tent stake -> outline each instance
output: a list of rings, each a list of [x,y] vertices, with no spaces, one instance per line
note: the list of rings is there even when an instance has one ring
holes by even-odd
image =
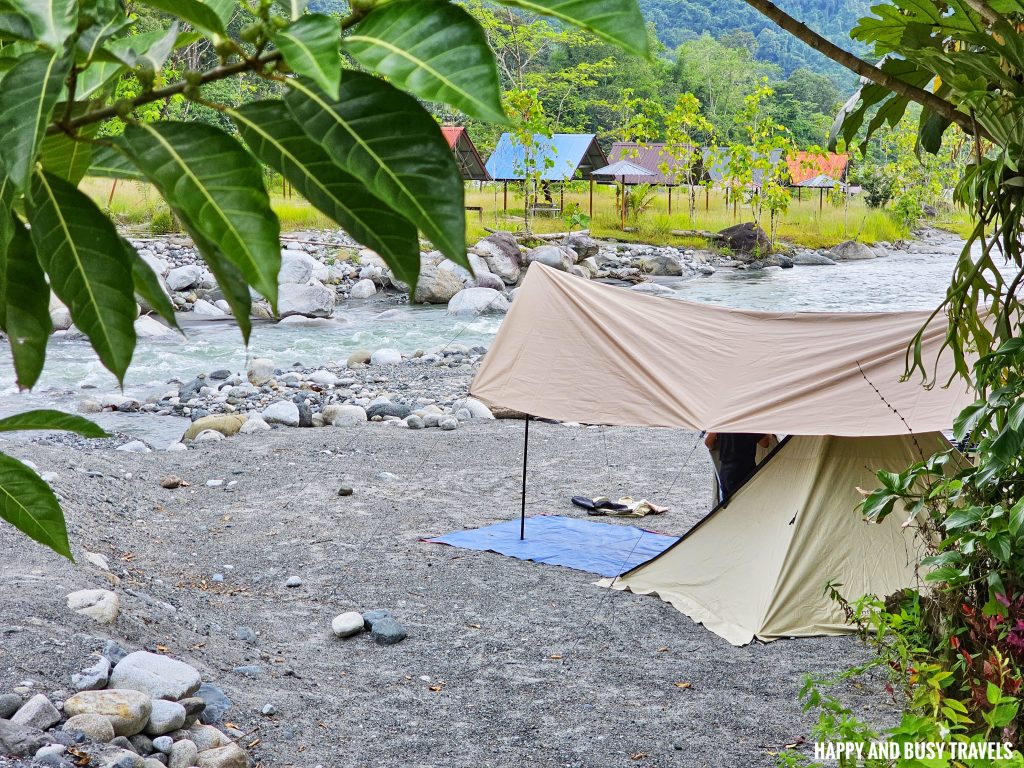
[[[520,539],[525,540],[525,517],[526,503],[527,481],[528,443],[529,435],[529,417],[524,418],[524,451],[523,462],[522,485],[521,510],[521,522]]]

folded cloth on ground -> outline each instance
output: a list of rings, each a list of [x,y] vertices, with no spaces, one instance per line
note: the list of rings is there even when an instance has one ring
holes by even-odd
[[[619,499],[618,506],[624,509],[609,510],[607,514],[611,516],[626,516],[643,517],[649,514],[663,514],[670,509],[666,506],[658,505],[645,499],[636,501],[631,497],[626,496]]]
[[[597,497],[574,496],[572,499],[573,504],[587,510],[588,514],[595,515],[607,514],[607,510],[623,511],[627,508],[624,505],[618,504],[603,496]]]

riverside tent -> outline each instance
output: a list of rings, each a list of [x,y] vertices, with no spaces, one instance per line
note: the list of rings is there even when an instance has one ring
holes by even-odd
[[[849,631],[824,589],[826,582],[842,583],[850,595],[887,594],[912,583],[921,545],[915,526],[902,527],[897,514],[882,524],[864,524],[853,510],[860,498],[856,487],[873,487],[875,469],[900,470],[945,442],[940,433],[974,397],[963,385],[925,389],[916,381],[901,382],[907,345],[929,313],[772,313],[733,309],[648,296],[575,278],[539,264],[533,264],[470,390],[484,402],[540,417],[582,423],[684,428],[703,431],[768,433],[788,436],[747,483],[665,553],[616,579],[614,586],[659,596],[732,643]],[[921,339],[924,359],[936,359],[946,331],[940,324],[932,324]],[[952,370],[948,355],[938,361],[937,377],[944,382]]]

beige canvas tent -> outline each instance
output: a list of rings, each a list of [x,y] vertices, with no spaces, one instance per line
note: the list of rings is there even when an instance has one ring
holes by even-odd
[[[731,642],[848,632],[840,611],[824,592],[826,582],[842,583],[844,595],[887,594],[913,583],[921,546],[916,527],[895,514],[883,524],[867,524],[853,511],[860,498],[857,487],[875,488],[876,469],[900,470],[946,444],[941,432],[974,397],[964,385],[926,389],[917,381],[902,381],[907,344],[927,318],[927,313],[768,313],[724,308],[643,295],[583,280],[534,263],[471,387],[472,395],[492,404],[555,420],[600,424],[676,427],[705,431],[769,433],[788,436],[751,480],[662,555],[615,580],[614,587],[658,595]],[[937,359],[945,330],[936,323],[923,338],[924,359]],[[939,380],[949,376],[949,359],[938,360]]]

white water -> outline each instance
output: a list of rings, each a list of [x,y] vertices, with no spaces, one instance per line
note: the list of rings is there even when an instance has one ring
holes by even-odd
[[[270,358],[283,368],[298,362],[308,367],[346,359],[355,349],[395,348],[403,352],[437,349],[454,340],[467,345],[489,345],[501,322],[497,315],[468,321],[447,316],[444,307],[401,307],[390,309],[381,318],[381,306],[360,308],[353,303],[342,307],[338,320],[319,322],[311,326],[259,323],[254,328],[249,349],[244,349],[238,329],[230,322],[196,322],[185,315],[187,338],[140,339],[125,384],[125,393],[143,401],[150,394],[177,389],[169,380],[189,380],[197,374],[223,368],[244,370],[247,355]],[[681,283],[677,295],[684,299],[766,310],[824,311],[878,311],[934,308],[943,298],[956,258],[947,246],[931,252],[908,253],[900,252],[883,258],[837,265],[751,272],[727,270]],[[48,346],[46,369],[32,393],[17,393],[7,345],[0,352],[0,413],[49,406],[74,411],[79,399],[117,391],[116,379],[101,366],[86,341],[53,338]],[[101,414],[97,420],[106,426],[164,445],[181,434],[183,420],[143,415]]]

